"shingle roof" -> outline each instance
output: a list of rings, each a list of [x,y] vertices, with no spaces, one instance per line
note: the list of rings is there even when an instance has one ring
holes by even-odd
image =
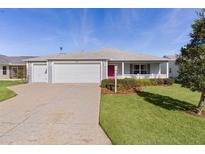
[[[147,55],[140,53],[123,52],[123,51],[115,49],[111,49],[107,48],[109,49],[102,49],[94,51],[84,51],[78,52],[62,53],[40,57],[29,59],[25,60],[28,61],[37,61],[56,60],[94,60],[103,59],[117,61],[125,60],[130,61],[134,60],[141,61],[169,61],[165,58],[157,57],[155,56]]]
[[[0,55],[0,64],[7,64],[8,63],[7,58],[6,56],[2,55]]]
[[[9,65],[21,65],[26,63],[22,60],[30,58],[34,58],[34,56],[10,56],[0,55],[0,64]]]
[[[170,60],[176,60],[177,58],[177,54],[173,55],[166,55],[162,57],[165,58],[166,58]]]

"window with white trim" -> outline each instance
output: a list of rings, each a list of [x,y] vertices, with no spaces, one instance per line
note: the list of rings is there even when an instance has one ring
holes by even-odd
[[[133,69],[134,74],[139,74],[140,72],[140,65],[134,65],[134,71]]]
[[[150,74],[150,64],[130,64],[130,74]]]
[[[3,75],[6,75],[7,73],[7,67],[5,66],[3,66]]]

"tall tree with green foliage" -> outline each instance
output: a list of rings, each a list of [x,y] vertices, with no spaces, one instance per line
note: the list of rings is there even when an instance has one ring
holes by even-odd
[[[199,91],[201,92],[201,96],[198,104],[195,110],[196,113],[201,114],[202,109],[203,109],[205,98],[205,9],[202,9],[201,11],[197,13],[198,18],[196,19],[192,25],[192,31],[190,34],[191,39],[189,43],[181,49],[181,52],[177,59],[176,64],[178,64],[179,68],[179,74],[178,78],[179,80],[182,84],[182,86],[187,87],[194,91]]]

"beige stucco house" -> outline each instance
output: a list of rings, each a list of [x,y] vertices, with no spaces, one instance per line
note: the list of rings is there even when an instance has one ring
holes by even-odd
[[[169,59],[150,55],[146,55],[141,53],[135,52],[129,52],[123,51],[116,49],[101,49],[94,51],[87,51],[75,52],[61,53],[24,60],[27,62],[27,75],[29,82],[36,82],[59,83],[100,83],[104,79],[115,78],[114,67],[117,66],[118,70],[117,74],[117,78],[134,78],[139,79],[162,78],[169,78]],[[166,65],[166,70],[163,74],[161,71],[162,64]]]

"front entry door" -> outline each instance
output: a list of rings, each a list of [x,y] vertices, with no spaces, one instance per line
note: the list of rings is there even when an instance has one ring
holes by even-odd
[[[114,78],[114,65],[108,65],[108,78]]]

